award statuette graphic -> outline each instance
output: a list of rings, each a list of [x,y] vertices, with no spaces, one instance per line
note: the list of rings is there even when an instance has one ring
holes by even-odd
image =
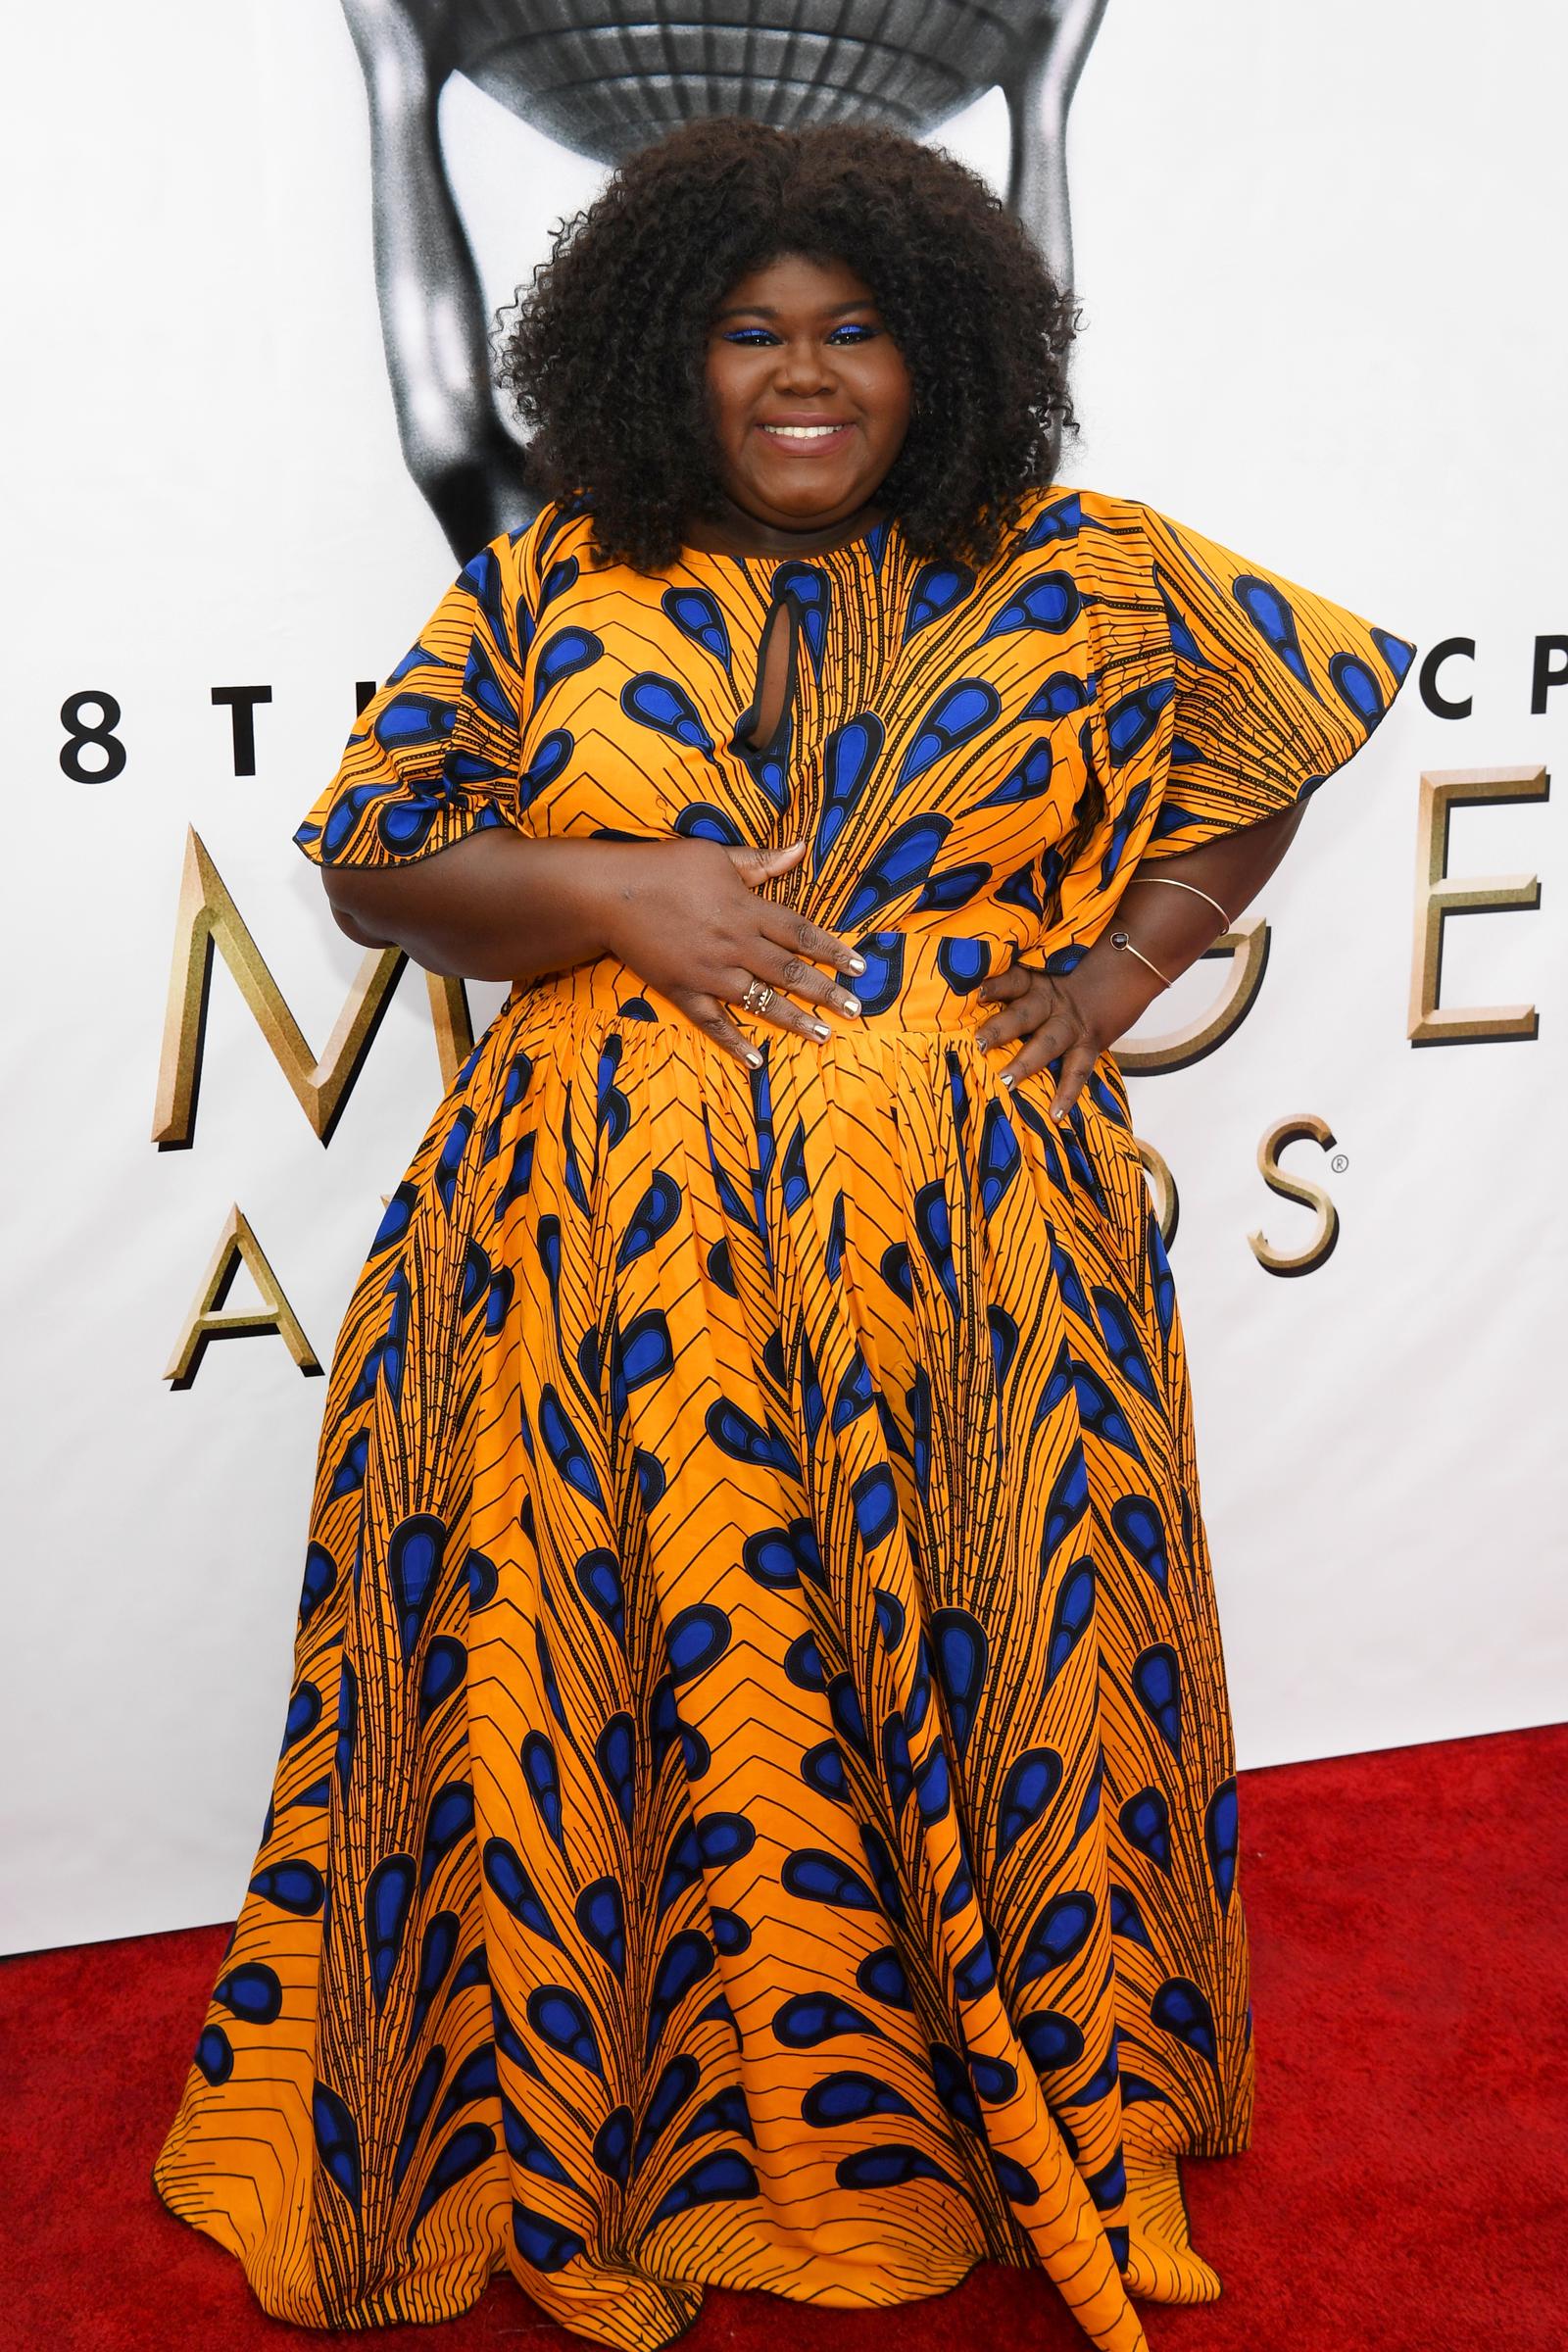
[[[608,166],[696,117],[738,113],[783,128],[855,120],[923,136],[995,86],[1005,94],[1012,137],[1006,201],[1033,235],[1059,284],[1071,284],[1071,246],[1064,154],[1067,108],[1105,5],[1099,0],[342,0],[366,79],[370,116],[375,262],[383,336],[405,461],[462,561],[498,532],[519,528],[537,510],[494,397],[484,306],[470,250],[444,168],[436,120],[440,88],[457,72],[564,147]]]

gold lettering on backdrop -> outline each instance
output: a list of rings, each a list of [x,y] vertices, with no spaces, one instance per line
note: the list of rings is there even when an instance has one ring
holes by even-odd
[[[460,977],[426,972],[425,977],[435,1035],[443,1090],[450,1090],[475,1044],[472,1019],[464,980]]]
[[[187,1149],[193,1142],[215,949],[221,956],[318,1138],[329,1143],[408,960],[400,949],[368,950],[320,1058],[316,1057],[201,838],[191,828],[187,835],[152,1139],[163,1149]],[[473,1045],[471,1016],[461,978],[426,974],[443,1084],[449,1088]]]
[[[1179,1219],[1179,1195],[1169,1164],[1155,1147],[1135,1137],[1137,1148],[1148,1177],[1152,1196],[1152,1202],[1162,1239],[1168,1250],[1173,1242]]]
[[[280,1336],[304,1375],[319,1376],[322,1369],[246,1217],[236,1203],[227,1215],[216,1250],[176,1342],[174,1352],[163,1376],[178,1391],[192,1386],[209,1343],[217,1339],[270,1336]],[[234,1279],[243,1265],[261,1296],[257,1307],[222,1312]]]
[[[1267,961],[1269,935],[1266,919],[1259,915],[1244,915],[1198,958],[1199,962],[1223,956],[1229,957],[1231,968],[1219,999],[1208,1011],[1180,1028],[1135,1043],[1117,1043],[1114,1057],[1126,1074],[1165,1073],[1186,1067],[1211,1053],[1230,1036],[1246,1016],[1260,987]]]
[[[1529,765],[1430,771],[1422,774],[1418,829],[1416,915],[1408,1033],[1412,1046],[1536,1038],[1540,1024],[1533,1004],[1452,1008],[1440,1004],[1445,926],[1450,915],[1540,907],[1541,885],[1533,873],[1458,881],[1448,879],[1449,822],[1453,808],[1492,803],[1516,803],[1547,799],[1550,789],[1545,767]]]
[[[1330,1151],[1337,1141],[1328,1123],[1314,1113],[1290,1115],[1269,1126],[1260,1141],[1256,1159],[1265,1182],[1274,1194],[1317,1210],[1318,1226],[1303,1251],[1290,1256],[1273,1249],[1259,1228],[1247,1237],[1256,1258],[1266,1271],[1281,1276],[1301,1276],[1321,1266],[1337,1246],[1340,1224],[1337,1208],[1326,1191],[1316,1183],[1287,1175],[1278,1162],[1281,1153],[1294,1143],[1310,1140]]]

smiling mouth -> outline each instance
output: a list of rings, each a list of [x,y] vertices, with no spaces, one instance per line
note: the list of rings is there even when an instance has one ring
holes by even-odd
[[[760,423],[758,428],[782,449],[803,453],[813,453],[836,446],[854,428],[848,421],[839,423],[782,425]]]

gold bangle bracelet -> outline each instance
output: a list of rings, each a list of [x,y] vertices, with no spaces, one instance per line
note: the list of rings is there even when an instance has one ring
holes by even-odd
[[[1154,873],[1144,873],[1135,869],[1134,874],[1128,879],[1151,881],[1184,889],[1204,899],[1221,917],[1227,931],[1232,927],[1232,919],[1222,906],[1211,895],[1198,886],[1180,880],[1176,877]]]
[[[1132,954],[1150,969],[1167,988],[1174,983],[1135,946],[1125,930],[1119,929],[1109,934],[1110,944],[1115,949]]]

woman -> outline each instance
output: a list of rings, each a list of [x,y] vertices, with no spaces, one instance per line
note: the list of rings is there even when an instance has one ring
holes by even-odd
[[[1102,2352],[1145,2343],[1131,2300],[1205,2301],[1220,2283],[1190,2244],[1177,2159],[1246,2147],[1253,2078],[1231,1739],[1179,1322],[1111,1044],[1248,904],[1284,855],[1311,789],[1358,749],[1404,675],[1411,648],[1131,502],[1054,484],[1071,318],[1026,238],[976,177],[943,155],[877,130],[796,133],[711,121],[644,151],[563,234],[513,321],[505,361],[549,499],[534,524],[476,555],[369,706],[300,840],[352,938],[399,944],[429,968],[515,981],[391,1200],[342,1332],[328,1397],[285,1744],[255,1874],[155,2180],[170,2206],[236,2251],[270,2313],[341,2328],[459,2313],[504,2264],[547,2311],[591,2339],[652,2352],[691,2322],[710,2281],[850,2306],[935,2294],[982,2258],[1042,2267]]]

